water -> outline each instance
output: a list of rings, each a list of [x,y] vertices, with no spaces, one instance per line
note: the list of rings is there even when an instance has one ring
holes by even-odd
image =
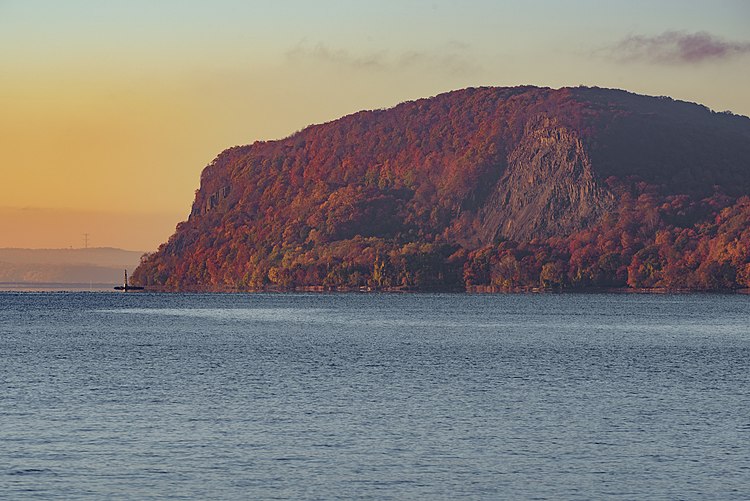
[[[750,297],[737,295],[468,295],[284,294],[228,295],[77,293],[0,293],[0,497],[10,499],[673,499],[749,499],[750,488]]]

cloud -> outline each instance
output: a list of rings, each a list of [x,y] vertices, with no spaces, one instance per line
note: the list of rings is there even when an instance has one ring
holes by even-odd
[[[750,42],[736,42],[728,41],[707,32],[688,33],[679,31],[668,31],[655,36],[633,35],[627,37],[607,49],[609,56],[619,61],[627,62],[640,61],[657,64],[695,64],[714,60],[723,60],[741,55],[750,54]]]
[[[344,49],[332,49],[322,44],[317,44],[313,49],[300,44],[287,52],[286,56],[288,60],[295,62],[311,61],[356,69],[384,69],[387,64],[386,59],[386,54],[384,51],[371,53],[363,55],[356,55]]]
[[[320,43],[311,48],[302,42],[286,53],[287,60],[294,63],[306,63],[326,64],[352,70],[367,70],[383,72],[403,71],[411,69],[426,70],[447,74],[457,75],[480,72],[481,68],[474,62],[468,53],[470,46],[458,41],[451,41],[438,48],[429,50],[409,50],[394,54],[386,50],[366,52],[358,54],[345,49],[334,49]]]

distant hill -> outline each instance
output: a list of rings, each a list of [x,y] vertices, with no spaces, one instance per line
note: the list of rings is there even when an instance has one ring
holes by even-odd
[[[221,153],[203,172],[190,217],[157,252],[148,256],[133,276],[141,284],[176,290],[237,290],[302,287],[400,289],[513,290],[531,288],[565,288],[620,287],[715,290],[750,287],[750,119],[665,97],[648,97],[610,88],[470,88],[398,105],[391,109],[360,112],[326,124],[312,126],[283,140],[233,147]]]
[[[123,280],[123,269],[134,270],[138,265],[143,252],[109,248],[63,249],[28,249],[6,248],[0,250],[0,282],[38,284],[42,283],[75,284],[97,283],[102,284],[120,284]]]

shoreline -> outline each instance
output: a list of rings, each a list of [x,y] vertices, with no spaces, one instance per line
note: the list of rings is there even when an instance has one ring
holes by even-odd
[[[518,288],[508,289],[491,286],[469,286],[464,289],[450,288],[420,289],[399,287],[393,288],[302,286],[293,288],[267,287],[254,289],[220,288],[199,288],[179,290],[164,288],[147,288],[133,293],[198,294],[245,294],[268,293],[276,294],[297,293],[342,294],[435,294],[441,293],[474,295],[493,294],[497,295],[516,294],[694,294],[735,294],[750,295],[750,288],[736,289],[719,289],[715,290],[699,289],[635,288],[622,287],[618,288],[595,287],[589,288],[558,288],[554,289],[536,288]],[[0,282],[0,292],[99,292],[123,293],[114,289],[115,284],[93,283],[62,283]]]

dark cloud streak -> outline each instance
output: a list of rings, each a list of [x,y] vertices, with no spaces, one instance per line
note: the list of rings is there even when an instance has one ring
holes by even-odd
[[[643,61],[656,64],[696,64],[708,61],[724,60],[741,55],[750,54],[750,42],[734,42],[725,40],[706,32],[689,33],[677,31],[668,31],[656,36],[632,35],[625,38],[607,49],[609,56],[616,60],[624,62]]]

